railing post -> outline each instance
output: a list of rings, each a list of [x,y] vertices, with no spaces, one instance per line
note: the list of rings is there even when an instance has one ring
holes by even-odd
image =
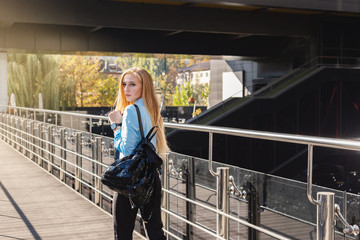
[[[66,182],[66,178],[65,174],[66,168],[66,162],[63,160],[66,160],[66,153],[64,149],[66,148],[66,141],[65,130],[63,127],[60,132],[60,141],[62,149],[61,150],[60,168],[60,180]]]
[[[5,121],[5,114],[1,113],[0,116],[0,120],[1,126],[0,124],[1,134],[1,139],[4,140],[5,136],[4,137],[5,133],[4,127]]]
[[[14,128],[13,119],[15,118],[12,116],[10,116],[10,125],[9,123],[10,129],[10,144],[13,148],[15,145],[15,141],[14,130],[15,132]]]
[[[23,118],[22,123],[22,132],[21,134],[23,155],[27,156],[28,142],[27,144],[28,137],[27,132],[28,132],[27,128],[28,130],[28,120],[25,118]]]
[[[76,176],[75,185],[75,190],[81,193],[82,191],[82,185],[80,181],[78,180],[82,180],[82,170],[81,172],[82,166],[82,159],[81,157],[77,155],[76,157],[76,161],[75,178]],[[82,134],[81,132],[77,132],[76,137],[76,152],[81,155],[82,155]]]
[[[6,118],[6,136],[5,140],[8,144],[9,142],[9,115],[7,115]]]
[[[21,145],[20,130],[21,130],[20,125],[22,125],[18,122],[20,121],[19,117],[17,117],[15,122],[16,134],[16,147],[17,151],[21,151]]]
[[[218,210],[223,212],[224,213],[229,214],[229,167],[218,167],[217,170],[218,177],[217,178],[217,208]],[[217,215],[217,234],[223,238],[228,239],[229,239],[229,219],[225,216],[218,214]]]
[[[195,172],[194,165],[194,158],[189,158],[187,161],[187,165],[186,184],[186,197],[192,200],[195,200],[195,177],[194,170]],[[193,204],[187,201],[186,202],[186,212],[187,220],[188,220],[192,222],[196,222],[195,216],[196,212],[196,205]],[[188,240],[192,240],[193,238],[193,228],[190,224],[186,224],[186,235]]]
[[[3,120],[4,114],[0,113],[0,138],[3,139],[3,133],[4,135],[3,126]]]
[[[259,226],[260,224],[260,216],[259,201],[259,197],[257,191],[253,185],[249,182],[247,182],[247,186],[248,192],[247,196],[248,198],[248,219],[249,223]],[[252,228],[248,228],[248,239],[251,240],[256,240],[260,239],[259,236],[259,232],[256,230]]]
[[[48,139],[49,143],[48,148],[49,153],[48,166],[48,172],[52,173],[53,168],[54,156],[53,157],[54,150],[54,146],[53,144],[55,143],[54,132],[56,128],[54,127],[49,126],[48,131]]]
[[[164,189],[169,190],[169,153],[167,153],[166,156],[166,158],[163,165],[163,185]],[[163,192],[162,205],[163,208],[169,211],[170,210],[169,197],[169,193],[165,192]],[[162,212],[162,221],[164,226],[164,230],[169,231],[169,214],[163,211]],[[167,239],[169,239],[169,235],[166,233],[165,232],[166,238]]]
[[[42,167],[43,165],[43,161],[44,153],[43,155],[44,150],[43,152],[44,144],[44,140],[43,142],[44,138],[43,125],[44,124],[40,123],[38,125],[38,136],[40,140],[39,141],[38,147],[39,151],[38,152],[39,155],[38,160],[38,165]]]
[[[92,138],[92,136],[90,133],[89,138],[89,143],[91,144],[90,147],[91,145],[92,157],[91,157],[94,161],[97,158],[96,153],[97,153],[96,144],[96,140]],[[94,174],[96,174],[96,166],[95,162],[92,161],[91,164],[91,172]],[[95,178],[92,174],[91,179],[91,186],[95,186],[96,182],[95,184],[96,180]]]
[[[335,206],[334,202],[335,194],[330,192],[318,192],[317,195],[317,199],[319,203],[317,206],[317,240],[334,240],[335,238],[335,233],[334,229],[336,223],[335,220]]]
[[[96,148],[97,163],[96,166],[96,175],[98,176],[95,181],[96,185],[95,186],[97,191],[95,193],[95,204],[96,204],[102,208],[102,196],[100,192],[102,191],[102,185],[100,177],[102,173],[102,150],[103,148],[102,137],[97,137],[95,138]]]
[[[33,120],[30,120],[30,124],[29,122],[30,128],[28,132],[30,135],[30,142],[29,140],[29,137],[28,140],[29,141],[30,143],[30,159],[34,161],[34,153],[35,149],[34,144],[34,124],[35,124]]]

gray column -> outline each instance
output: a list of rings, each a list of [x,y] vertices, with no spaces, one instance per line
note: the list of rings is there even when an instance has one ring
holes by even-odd
[[[5,52],[0,52],[0,94],[0,105],[7,105],[8,103],[8,96],[7,77],[8,77],[7,70],[7,53]],[[5,108],[1,108],[0,106],[0,112],[3,111],[5,111]]]

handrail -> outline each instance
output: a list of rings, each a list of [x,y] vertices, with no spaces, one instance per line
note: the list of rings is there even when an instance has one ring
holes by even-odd
[[[291,143],[302,144],[308,146],[308,167],[307,190],[307,197],[311,203],[318,205],[318,201],[315,201],[312,196],[312,168],[313,148],[314,146],[350,150],[360,151],[360,141],[340,139],[308,136],[304,135],[297,135],[282,133],[277,133],[262,131],[239,129],[226,127],[208,126],[192,124],[164,123],[165,127],[171,128],[209,133],[209,172],[215,176],[219,175],[212,170],[212,156],[213,134],[223,134],[227,135],[251,138]],[[6,108],[14,109],[18,108],[33,111],[38,111],[49,112],[59,114],[64,114],[74,116],[79,116],[91,118],[98,118],[100,116],[65,112],[54,112],[50,110],[23,108],[6,106]],[[233,218],[229,215],[220,211],[217,213],[227,217],[227,218],[231,219]],[[21,130],[8,126],[7,130],[11,129],[19,132]],[[42,139],[32,136],[35,140],[42,141]],[[34,144],[30,141],[25,140],[28,144],[32,145]],[[12,133],[9,134],[12,136],[18,137]],[[103,119],[107,119],[107,117],[100,117]],[[63,147],[62,150],[67,151]],[[98,191],[95,187],[94,191]],[[38,157],[42,158],[41,156],[37,155]],[[24,132],[26,136],[28,134]],[[191,199],[187,199],[188,202]],[[47,152],[51,154],[53,153]]]
[[[312,195],[312,176],[313,158],[313,147],[312,145],[308,145],[308,160],[307,177],[307,196],[310,202],[315,205],[319,205],[321,203],[318,201],[314,200],[313,196]]]
[[[164,123],[165,127],[187,130],[203,132],[209,132],[219,134],[229,135],[243,137],[253,138],[265,140],[269,140],[281,142],[293,143],[306,145],[310,144],[314,146],[335,148],[339,149],[352,150],[360,151],[360,141],[349,140],[330,138],[320,137],[316,137],[304,135],[298,135],[283,133],[276,133],[264,131],[250,130],[232,128],[226,127],[208,126],[193,124]]]
[[[104,120],[108,120],[108,118],[107,116],[103,116],[86,114],[76,113],[72,112],[62,111],[53,110],[36,108],[20,107],[16,106],[0,105],[0,107],[4,107],[10,109],[8,110],[13,109],[26,110],[30,111],[47,113],[54,114],[67,115],[81,117],[92,118]]]

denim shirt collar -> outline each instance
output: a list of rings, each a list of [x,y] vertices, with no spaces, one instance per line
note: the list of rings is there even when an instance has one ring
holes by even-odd
[[[140,105],[143,104],[143,100],[144,99],[140,98],[133,103],[138,105],[139,103]]]

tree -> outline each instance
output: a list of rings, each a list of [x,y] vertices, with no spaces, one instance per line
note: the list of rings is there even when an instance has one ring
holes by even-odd
[[[14,94],[16,98],[16,102],[18,106],[29,107],[35,108],[39,106],[38,94],[41,93],[43,98],[43,104],[44,108],[57,110],[59,107],[59,87],[58,89],[59,78],[58,57],[53,55],[31,54],[22,54],[8,53],[8,95]]]
[[[117,90],[117,82],[113,76],[102,73],[99,68],[100,66],[100,61],[97,57],[79,56],[62,56],[60,61],[61,75],[61,104],[64,108],[80,106],[80,107],[97,106],[109,106],[115,101]]]
[[[179,89],[179,86],[176,86],[175,91],[176,92],[172,95],[173,101],[173,105],[176,106],[189,106],[189,100],[192,96],[193,98],[193,87],[189,82],[185,82],[185,84],[181,85]]]
[[[98,79],[95,83],[93,94],[94,95],[96,96],[92,104],[94,106],[110,106],[114,104],[117,95],[118,89],[118,81],[112,76],[107,76],[104,74],[102,74],[100,79]]]

